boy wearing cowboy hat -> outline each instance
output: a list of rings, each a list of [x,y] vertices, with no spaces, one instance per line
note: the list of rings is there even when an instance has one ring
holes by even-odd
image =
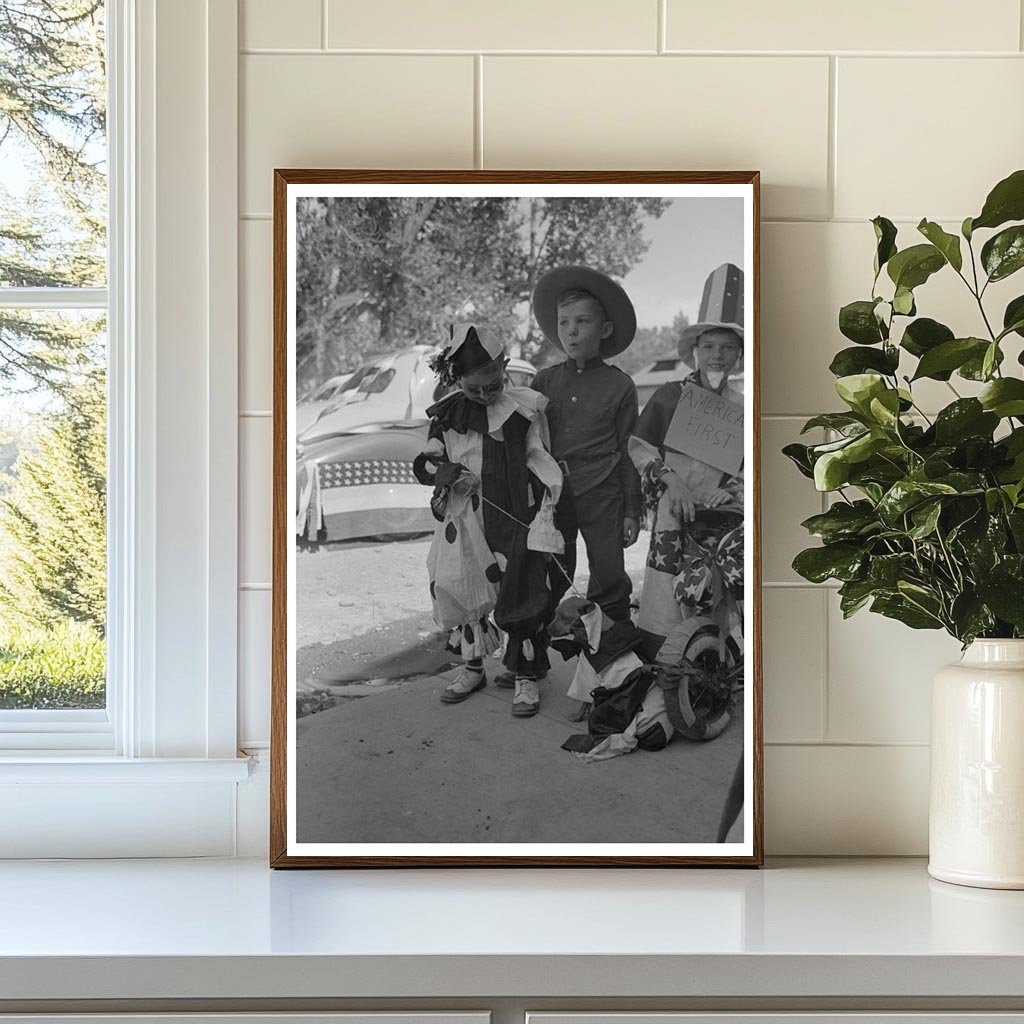
[[[694,371],[683,379],[663,385],[648,400],[629,445],[629,454],[641,477],[645,500],[654,514],[650,550],[641,599],[638,625],[645,639],[644,656],[653,659],[662,642],[683,617],[675,590],[676,579],[685,568],[696,511],[743,504],[742,466],[733,473],[665,443],[671,438],[673,419],[681,405],[691,408],[695,388],[716,395],[734,436],[743,442],[743,393],[730,379],[741,368],[744,348],[743,305],[743,271],[731,264],[723,264],[710,274],[704,287],[698,323],[686,327],[678,344],[679,357]],[[713,533],[719,526],[701,525],[702,533]]]
[[[564,567],[569,578],[574,575],[577,534],[584,536],[591,573],[587,596],[614,622],[628,620],[631,582],[625,571],[623,550],[637,540],[641,507],[639,479],[628,456],[628,443],[637,421],[637,392],[629,375],[603,361],[627,349],[636,331],[636,314],[627,293],[609,277],[586,266],[562,266],[543,274],[533,293],[533,309],[544,335],[567,354],[565,361],[540,371],[531,386],[548,399],[547,417],[550,429],[552,453],[562,467],[566,482],[555,515],[555,523],[565,539]],[[568,579],[559,579],[561,592],[552,595],[556,605],[568,588]]]

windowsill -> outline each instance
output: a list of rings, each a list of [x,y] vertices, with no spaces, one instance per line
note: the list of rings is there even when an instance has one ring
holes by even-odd
[[[151,780],[161,782],[228,782],[245,780],[250,774],[251,758],[244,756],[232,758],[129,758],[103,754],[90,754],[76,750],[64,752],[56,751],[49,752],[29,751],[0,755],[0,783],[41,782],[139,782]]]
[[[771,859],[764,871],[622,869],[271,871],[263,861],[214,859],[0,863],[0,907],[17,928],[0,929],[0,1012],[5,1000],[201,1000],[573,998],[582,999],[864,999],[947,1000],[975,1006],[995,998],[1024,1000],[1024,893],[961,888],[929,879],[922,859]]]

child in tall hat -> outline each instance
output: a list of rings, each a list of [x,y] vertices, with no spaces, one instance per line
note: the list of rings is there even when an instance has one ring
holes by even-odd
[[[505,347],[485,326],[466,324],[453,327],[448,344],[432,363],[441,383],[457,389],[428,409],[430,424],[426,448],[413,464],[418,481],[435,487],[431,505],[439,522],[427,557],[434,621],[448,632],[448,649],[464,660],[460,673],[441,693],[443,703],[460,703],[487,684],[482,659],[497,650],[501,641],[495,625],[508,634],[504,666],[514,675],[513,715],[523,718],[537,713],[540,698],[537,681],[549,669],[545,625],[552,608],[546,552],[558,546],[551,517],[562,486],[562,473],[549,451],[544,397],[529,389],[505,385]]]
[[[686,327],[679,342],[679,356],[693,371],[681,380],[662,385],[647,402],[629,445],[630,456],[641,477],[645,502],[653,514],[652,536],[637,622],[645,641],[641,652],[652,661],[664,640],[683,619],[699,615],[716,615],[722,605],[742,596],[743,566],[743,395],[735,375],[742,369],[744,347],[743,270],[725,263],[710,274],[704,287],[698,323]]]

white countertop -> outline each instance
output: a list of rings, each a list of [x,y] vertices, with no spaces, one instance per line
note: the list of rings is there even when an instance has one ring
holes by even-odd
[[[968,889],[931,880],[921,859],[795,859],[772,861],[763,871],[712,869],[270,871],[263,862],[238,860],[0,863],[0,1000],[77,999],[241,998],[392,998],[573,996],[718,997],[873,995],[1024,998],[1024,893]]]

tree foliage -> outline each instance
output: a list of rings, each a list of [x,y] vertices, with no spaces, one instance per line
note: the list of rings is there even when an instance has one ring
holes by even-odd
[[[689,325],[689,318],[681,311],[675,316],[671,325],[654,327],[638,327],[634,340],[626,351],[615,357],[611,362],[630,375],[646,368],[656,361],[676,358],[683,330]]]
[[[297,214],[297,362],[300,393],[338,372],[353,368],[369,356],[414,344],[440,340],[452,321],[472,317],[487,321],[522,347],[525,355],[543,358],[543,340],[532,332],[529,299],[541,273],[561,263],[589,263],[616,277],[625,276],[647,249],[643,228],[645,218],[660,216],[667,204],[661,199],[606,198],[526,199],[441,197],[300,199]]]
[[[22,702],[36,695],[49,706],[57,699],[48,688],[69,673],[54,653],[71,635],[101,637],[105,628],[105,382],[101,324],[93,318],[0,307],[0,391],[9,397],[7,417],[30,414],[33,425],[3,436],[3,480],[0,489],[0,646],[21,665]],[[81,287],[105,284],[106,208],[106,67],[102,0],[5,0],[0,5],[0,157],[8,174],[0,185],[0,287]],[[12,623],[33,639],[31,658],[11,649]],[[102,670],[89,669],[91,700],[102,699]],[[0,689],[9,690],[13,676],[0,678]],[[102,656],[102,641],[89,648]]]
[[[979,637],[1024,638],[1024,379],[1007,369],[1005,348],[1024,332],[1024,295],[1007,303],[1001,321],[991,317],[983,299],[990,282],[1011,276],[1024,266],[1016,241],[1024,227],[1014,224],[987,239],[978,258],[973,247],[978,233],[1024,218],[1024,171],[1017,171],[992,189],[979,216],[963,221],[961,238],[924,219],[917,228],[927,241],[899,250],[896,227],[883,216],[873,219],[876,241],[872,295],[842,307],[838,329],[853,345],[833,358],[836,390],[846,409],[813,417],[803,429],[825,428],[832,436],[821,445],[790,444],[783,451],[819,490],[838,496],[827,511],[802,523],[823,545],[799,552],[792,566],[802,576],[817,583],[836,578],[844,617],[864,607],[915,628],[945,630],[966,644]],[[979,312],[978,337],[917,314],[915,290],[940,271],[954,273],[972,296]],[[920,409],[919,388],[926,381],[942,382],[954,398],[932,418]],[[953,375],[974,385],[977,395],[961,395]],[[890,287],[878,288],[884,269]]]
[[[70,618],[91,625],[101,636],[105,630],[106,416],[102,378],[81,385],[64,411],[54,414],[36,439],[34,451],[20,455],[10,485],[0,500],[0,560],[5,568],[0,583],[0,603],[6,608],[6,617],[50,626]]]
[[[104,141],[106,122],[103,4],[100,0],[6,0],[0,6],[0,144],[9,164],[20,164],[35,183],[21,194],[0,185],[0,287],[90,286],[105,283],[106,178]],[[5,309],[0,317],[0,378],[24,388],[63,392],[78,381],[69,379],[69,372],[80,370],[93,359],[78,333],[62,334],[25,312]]]

